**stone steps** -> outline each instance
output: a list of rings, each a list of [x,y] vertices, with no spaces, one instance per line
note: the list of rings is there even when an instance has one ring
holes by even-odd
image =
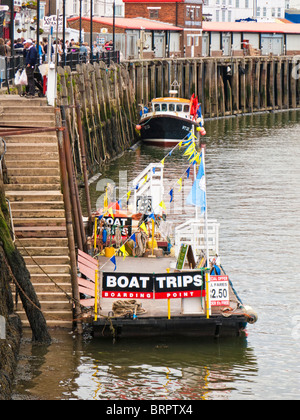
[[[24,259],[46,320],[49,327],[62,327],[71,329],[73,322],[73,305],[69,298],[72,294],[69,253],[63,196],[61,190],[60,166],[56,131],[10,136],[7,128],[8,136],[3,136],[7,145],[7,152],[5,156],[9,183],[5,185],[6,196],[10,201],[12,212],[17,246]],[[46,127],[55,127],[55,116],[54,109],[48,106],[45,98],[28,99],[13,95],[7,96],[3,94],[0,100],[1,126]],[[29,325],[19,297],[17,310],[25,327]]]

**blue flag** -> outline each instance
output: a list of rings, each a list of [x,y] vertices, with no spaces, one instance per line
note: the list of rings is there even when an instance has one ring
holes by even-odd
[[[116,262],[116,258],[114,255],[111,259],[110,257],[110,261],[115,265],[114,271],[116,271],[117,266]]]
[[[202,154],[201,157],[201,161],[199,170],[195,181],[186,202],[187,205],[193,205],[201,208],[201,213],[204,213],[206,210],[206,185],[204,169],[204,164]]]
[[[170,197],[170,204],[173,200],[173,189],[171,189],[169,193]]]

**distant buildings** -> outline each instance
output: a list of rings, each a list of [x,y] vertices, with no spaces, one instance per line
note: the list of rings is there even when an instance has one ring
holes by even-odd
[[[203,0],[203,14],[206,20],[214,22],[234,22],[238,20],[255,20],[258,22],[275,22],[276,19],[283,19],[285,16],[286,0],[274,0],[270,1],[266,0]]]

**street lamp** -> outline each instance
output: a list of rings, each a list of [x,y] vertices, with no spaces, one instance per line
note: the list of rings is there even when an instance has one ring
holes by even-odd
[[[80,19],[79,26],[79,44],[81,47],[82,41],[82,36],[81,38],[82,30],[82,0],[80,0],[79,3],[80,8],[79,13],[79,21]]]

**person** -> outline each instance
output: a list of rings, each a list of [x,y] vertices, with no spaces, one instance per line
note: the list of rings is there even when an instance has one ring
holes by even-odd
[[[11,41],[10,39],[6,39],[5,42],[6,51],[6,55],[10,57],[11,55]]]
[[[6,56],[6,49],[5,42],[3,38],[0,38],[0,56]]]
[[[106,51],[112,51],[113,49],[113,41],[111,40],[108,42],[106,42],[105,47]]]
[[[35,91],[34,70],[37,63],[37,51],[31,39],[27,39],[24,44],[24,48],[26,52],[25,58],[26,68],[26,72],[28,81],[27,90],[27,94],[26,96],[30,98],[35,96]]]

